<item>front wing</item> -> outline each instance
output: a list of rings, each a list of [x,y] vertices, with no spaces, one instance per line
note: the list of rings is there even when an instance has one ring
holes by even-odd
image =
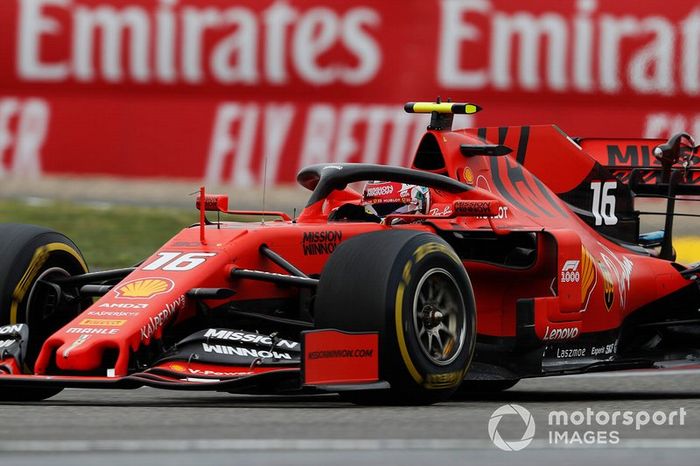
[[[302,343],[303,359],[300,367],[276,367],[234,366],[202,364],[194,361],[167,361],[145,370],[122,377],[67,375],[34,375],[0,372],[0,388],[58,388],[133,389],[143,387],[196,391],[220,391],[240,393],[271,394],[295,394],[388,388],[388,384],[379,380],[379,354],[377,333],[350,333],[333,330],[313,330],[302,333]]]

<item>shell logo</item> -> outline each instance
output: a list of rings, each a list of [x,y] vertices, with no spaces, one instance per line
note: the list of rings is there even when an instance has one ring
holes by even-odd
[[[169,369],[170,369],[177,372],[184,372],[186,371],[186,367],[180,364],[175,363],[169,365]]]
[[[472,171],[470,167],[465,167],[463,171],[463,175],[464,181],[468,184],[472,185],[474,182],[474,176]]]
[[[132,298],[149,299],[154,296],[168,292],[172,290],[174,286],[174,282],[172,280],[164,278],[149,278],[145,279],[138,279],[130,281],[122,285],[115,289],[116,296],[120,298]]]

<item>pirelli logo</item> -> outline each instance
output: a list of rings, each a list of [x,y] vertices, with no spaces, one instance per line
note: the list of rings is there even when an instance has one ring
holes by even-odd
[[[80,323],[80,325],[89,326],[119,327],[128,321],[124,320],[106,319],[83,319]]]

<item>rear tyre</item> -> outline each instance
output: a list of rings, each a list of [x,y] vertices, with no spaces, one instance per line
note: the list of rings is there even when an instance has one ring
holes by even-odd
[[[456,391],[470,365],[476,339],[476,312],[472,287],[465,269],[455,252],[444,240],[430,233],[400,230],[371,233],[352,238],[338,246],[327,262],[321,275],[315,305],[315,324],[317,328],[331,328],[352,332],[378,331],[379,335],[380,378],[390,383],[390,390],[375,391],[343,392],[342,397],[359,404],[428,404],[446,400]]]
[[[27,352],[24,363],[26,369],[31,370],[43,343],[49,336],[62,327],[82,311],[84,303],[76,298],[68,297],[49,284],[52,279],[61,278],[84,273],[88,270],[82,255],[75,244],[65,236],[52,230],[32,225],[14,224],[0,224],[0,315],[0,325],[23,323],[28,325],[30,333]],[[1,388],[0,393],[0,401],[36,401],[45,399],[59,393],[62,389],[54,388],[9,389]],[[78,297],[78,290],[65,290],[73,297]]]

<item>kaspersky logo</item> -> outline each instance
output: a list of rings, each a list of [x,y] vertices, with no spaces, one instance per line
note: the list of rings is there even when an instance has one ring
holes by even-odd
[[[149,299],[157,295],[169,292],[174,288],[174,283],[172,280],[165,278],[147,278],[133,280],[118,286],[115,290],[116,297],[121,298],[130,298]]]

